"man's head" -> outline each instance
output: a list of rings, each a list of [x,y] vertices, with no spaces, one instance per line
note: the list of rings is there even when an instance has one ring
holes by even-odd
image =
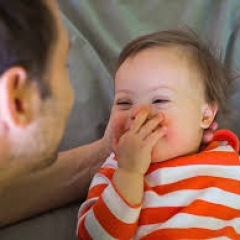
[[[153,152],[153,161],[160,161],[197,152],[202,139],[203,130],[209,127],[216,114],[218,107],[224,110],[226,106],[225,101],[228,96],[228,91],[230,82],[226,73],[221,65],[202,44],[197,37],[188,33],[180,31],[164,31],[141,37],[131,42],[125,47],[120,55],[115,76],[115,90],[116,88],[115,102],[112,113],[114,114],[116,132],[123,128],[124,123],[127,130],[135,114],[142,109],[149,112],[149,117],[161,113],[164,117],[162,124],[167,127],[167,133],[157,144]],[[119,136],[119,132],[114,134]]]
[[[65,30],[55,0],[40,0],[18,1],[11,0],[7,1],[0,0],[0,122],[6,126],[10,143],[10,151],[9,158],[13,159],[24,158],[38,161],[44,157],[47,163],[49,159],[51,159],[62,137],[67,117],[69,113],[72,103],[72,91],[70,86],[66,67],[69,44],[68,38]]]
[[[55,20],[52,13],[44,1],[16,1],[12,0],[6,1],[1,0],[0,5],[0,76],[10,68],[16,66],[24,68],[28,75],[28,81],[36,81],[39,89],[43,97],[49,95],[49,89],[47,81],[44,77],[48,63],[53,44],[57,41],[58,35]]]

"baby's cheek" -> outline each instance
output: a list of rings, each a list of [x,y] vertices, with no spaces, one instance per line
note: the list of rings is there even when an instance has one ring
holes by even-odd
[[[168,151],[166,147],[170,144],[172,136],[172,131],[170,126],[166,117],[164,115],[164,119],[160,126],[162,126],[166,127],[166,131],[165,134],[161,137],[153,148],[151,156],[152,158],[152,162],[159,162],[167,160],[165,158],[165,156],[167,151]]]
[[[120,137],[124,134],[126,130],[125,131],[126,127],[125,128],[126,124],[126,116],[124,115],[119,114],[115,116],[114,115],[113,122],[113,129],[114,139],[118,141]]]

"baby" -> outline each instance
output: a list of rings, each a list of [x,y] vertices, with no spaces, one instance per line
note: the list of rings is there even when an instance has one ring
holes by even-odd
[[[240,239],[240,163],[238,154],[239,146],[238,138],[231,132],[227,130],[217,131],[213,140],[204,150],[200,148],[204,130],[210,126],[217,114],[224,114],[227,110],[227,101],[232,80],[228,73],[221,64],[199,40],[194,34],[178,30],[158,32],[138,38],[125,47],[119,57],[115,77],[115,99],[112,111],[112,117],[114,124],[113,154],[108,158],[100,170],[95,176],[90,187],[88,197],[79,210],[77,234],[80,239],[208,239]]]

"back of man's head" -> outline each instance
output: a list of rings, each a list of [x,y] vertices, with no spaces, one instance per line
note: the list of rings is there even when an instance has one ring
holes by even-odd
[[[44,0],[0,0],[0,76],[8,69],[15,66],[23,67],[27,72],[29,80],[35,79],[41,92],[42,97],[46,97],[49,93],[47,82],[44,80],[44,76],[48,63],[48,59],[50,55],[52,47],[57,37],[57,33],[55,20],[52,14]]]

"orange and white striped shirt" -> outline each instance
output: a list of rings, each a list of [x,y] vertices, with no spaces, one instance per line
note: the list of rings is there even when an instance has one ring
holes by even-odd
[[[135,206],[130,205],[117,190],[111,180],[117,166],[117,161],[112,153],[98,173],[94,177],[90,187],[87,200],[81,206],[78,217],[77,234],[80,239],[86,240],[91,239],[103,240],[121,239],[119,240],[136,239],[146,240],[153,239],[213,239],[215,240],[240,239],[240,163],[238,154],[239,144],[237,137],[227,130],[217,131],[215,137],[215,141],[211,143],[207,149],[201,152],[191,156],[181,157],[164,162],[151,164],[145,176],[144,189],[144,197],[141,205]],[[224,145],[218,145],[219,140]]]

